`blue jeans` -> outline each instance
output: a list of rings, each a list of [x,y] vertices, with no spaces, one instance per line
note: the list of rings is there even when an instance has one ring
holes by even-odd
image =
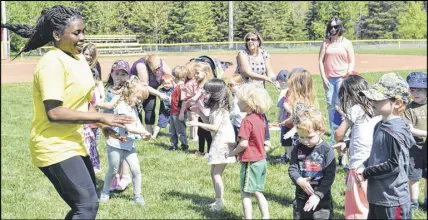
[[[326,91],[327,107],[329,119],[329,124],[331,131],[330,141],[330,145],[336,144],[335,143],[334,134],[339,125],[334,124],[333,120],[334,118],[335,107],[338,103],[338,95],[341,84],[342,84],[343,78],[339,77],[332,77],[334,78],[329,78],[329,89]]]
[[[76,156],[49,166],[39,168],[50,181],[53,185],[63,200],[69,205],[71,209],[64,218],[66,219],[95,219],[99,207],[96,189],[95,173],[89,156],[84,157]]]

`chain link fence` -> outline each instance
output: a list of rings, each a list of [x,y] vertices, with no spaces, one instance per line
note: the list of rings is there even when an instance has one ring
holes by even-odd
[[[127,45],[123,44],[122,49],[118,49],[118,45],[99,45],[95,44],[99,49],[106,50],[112,49],[111,53],[106,54],[111,56],[130,55],[139,55],[151,53],[183,53],[194,52],[210,54],[211,53],[222,53],[235,52],[245,48],[245,42],[233,42],[230,50],[228,42],[210,42],[208,43],[193,43],[171,44],[140,44],[137,46],[141,49],[126,53]],[[427,42],[425,38],[424,40],[356,40],[352,41],[355,52],[362,51],[373,51],[387,49],[401,50],[410,49],[422,49],[426,50],[427,46]],[[321,45],[322,41],[296,41],[294,42],[263,42],[263,47],[271,53],[318,53]],[[22,56],[40,56],[47,52],[52,46],[46,46],[36,50],[22,54]]]

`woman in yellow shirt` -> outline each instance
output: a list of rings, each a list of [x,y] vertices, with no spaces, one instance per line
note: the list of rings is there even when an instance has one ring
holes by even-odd
[[[72,208],[64,218],[95,219],[98,209],[98,200],[96,192],[94,169],[83,143],[83,124],[95,123],[104,130],[107,136],[111,131],[108,126],[122,126],[132,122],[132,118],[118,115],[98,113],[90,103],[95,85],[90,68],[81,52],[85,38],[85,27],[82,16],[79,11],[60,5],[43,10],[35,28],[27,25],[6,24],[2,26],[23,37],[30,38],[20,53],[36,49],[52,41],[55,47],[41,58],[35,70],[33,88],[34,117],[31,125],[30,148],[33,164],[38,167],[52,183],[61,197]]]

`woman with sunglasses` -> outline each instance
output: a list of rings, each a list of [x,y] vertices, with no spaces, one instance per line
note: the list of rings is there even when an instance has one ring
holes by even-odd
[[[321,46],[319,54],[319,66],[320,72],[323,82],[323,86],[325,90],[326,94],[329,122],[331,130],[330,143],[331,146],[335,144],[334,136],[335,130],[339,125],[335,125],[333,122],[335,111],[335,107],[338,102],[338,95],[339,89],[344,78],[349,75],[354,71],[354,63],[355,63],[353,46],[351,41],[342,36],[344,32],[344,27],[342,21],[337,17],[335,16],[328,21],[326,31],[326,38]],[[342,161],[343,156],[339,155],[339,165],[344,165]]]
[[[144,123],[148,131],[153,135],[153,130],[155,122],[156,95],[163,100],[169,97],[157,91],[158,88],[161,84],[162,75],[167,74],[172,75],[170,67],[162,60],[156,55],[148,55],[137,60],[132,66],[130,71],[131,75],[136,75],[141,81],[149,86],[149,91],[150,95],[147,99],[143,101],[143,109],[145,113]],[[138,114],[140,121],[143,122],[142,115],[140,109]]]
[[[244,38],[245,42],[245,49],[239,52],[237,56],[237,68],[235,73],[242,75],[245,83],[254,82],[262,84],[266,81],[272,82],[274,77],[275,77],[272,68],[270,60],[270,56],[268,52],[262,47],[262,39],[260,34],[256,31],[251,31],[246,34]]]
[[[245,42],[245,49],[239,52],[237,56],[237,68],[235,73],[240,74],[243,78],[245,83],[255,83],[260,85],[264,85],[264,82],[267,81],[273,84],[276,78],[271,66],[270,57],[269,53],[262,47],[262,41],[261,34],[254,30],[247,33],[244,38]],[[270,136],[269,129],[266,129],[265,147],[270,147]],[[265,114],[263,114],[265,121],[266,126],[268,127],[268,122]]]

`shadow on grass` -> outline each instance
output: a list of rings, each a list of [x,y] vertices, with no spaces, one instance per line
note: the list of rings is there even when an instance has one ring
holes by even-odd
[[[163,194],[163,196],[167,199],[171,197],[177,197],[181,199],[187,200],[191,200],[193,204],[191,208],[196,212],[201,213],[205,218],[214,219],[242,219],[242,216],[238,216],[231,212],[224,210],[216,212],[217,211],[210,211],[208,205],[213,202],[213,198],[206,197],[200,196],[196,194],[191,194],[183,193],[175,191],[170,191]]]

